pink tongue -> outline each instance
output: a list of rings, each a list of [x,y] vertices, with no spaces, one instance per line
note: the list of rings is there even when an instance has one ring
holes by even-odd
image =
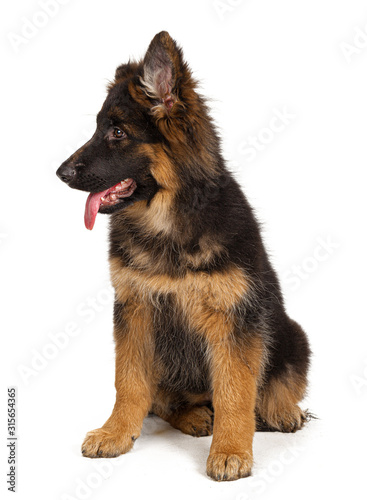
[[[87,229],[92,230],[94,226],[95,221],[101,202],[101,198],[104,197],[111,188],[106,190],[99,193],[90,193],[87,199],[84,218],[85,225]]]

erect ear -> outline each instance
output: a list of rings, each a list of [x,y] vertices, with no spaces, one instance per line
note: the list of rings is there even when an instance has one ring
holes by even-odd
[[[143,61],[144,71],[144,75],[142,81],[146,95],[158,101],[158,103],[163,104],[168,112],[172,108],[178,97],[178,84],[184,73],[188,71],[187,67],[183,61],[182,51],[168,33],[169,32],[162,31],[155,36],[151,42]]]

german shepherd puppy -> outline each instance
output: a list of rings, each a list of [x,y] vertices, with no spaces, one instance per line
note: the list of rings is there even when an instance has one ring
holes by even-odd
[[[252,445],[255,429],[294,432],[302,427],[308,416],[298,405],[305,394],[310,354],[307,338],[301,327],[286,314],[277,277],[268,259],[253,212],[239,186],[227,169],[220,148],[220,142],[204,99],[196,92],[196,83],[179,47],[166,31],[154,37],[142,61],[123,64],[117,68],[114,82],[109,85],[107,97],[97,117],[97,128],[92,138],[59,167],[57,175],[72,188],[90,192],[85,208],[85,226],[93,229],[97,213],[111,214],[109,258],[112,282],[115,288],[114,333],[116,348],[116,402],[111,416],[102,427],[87,434],[82,446],[82,454],[87,457],[115,457],[130,450],[140,434],[144,419],[151,411],[184,433],[194,436],[213,435],[207,466],[207,475],[218,481],[239,479],[250,475],[253,462]]]

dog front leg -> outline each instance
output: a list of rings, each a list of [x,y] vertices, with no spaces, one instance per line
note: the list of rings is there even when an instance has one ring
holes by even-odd
[[[115,323],[114,334],[116,346],[116,371],[115,375],[116,399],[113,411],[110,417],[102,427],[88,433],[82,445],[82,452],[84,456],[92,458],[105,457],[115,457],[130,450],[140,434],[144,419],[150,409],[155,388],[152,366],[154,353],[151,337],[152,333],[151,316],[149,309],[144,305],[132,301],[124,306],[116,302],[114,315]]]
[[[262,357],[262,349],[260,340],[256,339],[246,342],[246,346],[241,347],[229,336],[211,344],[214,418],[213,438],[209,456],[207,462],[207,475],[218,481],[233,480],[249,476],[253,462],[252,445],[255,428],[255,407],[257,388],[257,380]]]

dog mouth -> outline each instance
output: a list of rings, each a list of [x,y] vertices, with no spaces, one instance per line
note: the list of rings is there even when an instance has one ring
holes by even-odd
[[[132,178],[128,178],[109,188],[99,193],[90,193],[87,199],[84,218],[85,225],[87,229],[92,230],[94,226],[97,213],[105,208],[111,207],[124,202],[123,199],[131,196],[137,187],[136,183]]]

